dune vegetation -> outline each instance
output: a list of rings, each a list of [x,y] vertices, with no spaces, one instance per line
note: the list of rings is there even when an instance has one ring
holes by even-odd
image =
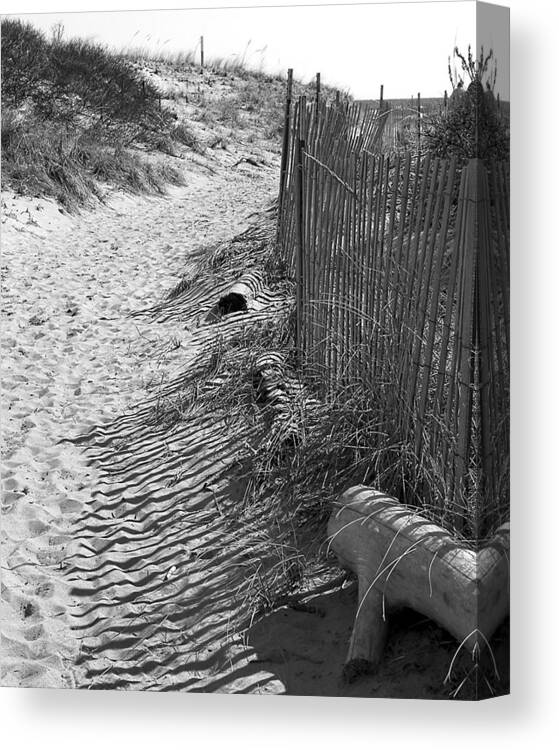
[[[184,178],[181,162],[176,160],[186,152],[203,155],[207,149],[224,148],[237,131],[258,128],[279,147],[285,84],[281,76],[270,76],[221,59],[210,61],[202,72],[190,52],[147,59],[142,49],[112,50],[100,44],[81,39],[65,39],[63,27],[54,27],[50,39],[31,25],[5,18],[2,22],[1,144],[2,150],[2,186],[25,196],[51,196],[68,209],[102,198],[108,185],[133,192],[164,192],[166,185],[181,184]],[[296,89],[302,93],[307,88],[297,82]]]

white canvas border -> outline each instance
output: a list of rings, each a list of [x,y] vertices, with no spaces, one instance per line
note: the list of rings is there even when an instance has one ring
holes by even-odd
[[[511,697],[479,704],[419,701],[213,696],[1,689],[0,696],[0,732],[6,747],[83,748],[199,746],[204,748],[349,747],[362,740],[365,746],[431,748],[451,743],[456,750],[478,743],[481,748],[550,747],[555,714],[557,659],[554,635],[557,621],[556,577],[551,574],[554,562],[557,443],[556,381],[557,302],[556,157],[551,154],[556,141],[557,102],[553,92],[555,4],[510,0],[511,9],[512,199],[513,466],[513,603],[512,626],[513,664]],[[157,3],[137,0],[85,2],[21,2],[2,2],[1,13],[79,10],[133,10],[154,8]],[[165,0],[161,8],[203,7],[212,3]],[[221,0],[216,6],[267,4]]]

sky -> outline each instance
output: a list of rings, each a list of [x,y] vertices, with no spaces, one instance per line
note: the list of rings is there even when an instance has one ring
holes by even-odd
[[[195,8],[195,2],[182,2],[183,9],[97,12],[51,12],[17,16],[31,22],[48,34],[56,23],[63,23],[66,37],[86,37],[118,49],[137,46],[171,53],[199,48],[199,38],[203,36],[206,57],[244,58],[247,64],[273,73],[284,72],[291,66],[297,78],[307,81],[320,71],[323,82],[350,92],[356,99],[377,99],[383,83],[385,99],[415,97],[419,91],[423,97],[442,96],[445,89],[450,90],[446,63],[455,45],[465,52],[469,43],[476,46],[476,18],[474,1],[448,2],[322,5],[270,7],[230,7],[243,4],[221,0],[221,8]],[[64,10],[63,3],[42,2],[41,8],[55,7]],[[211,6],[211,2],[198,1],[197,5]],[[83,2],[72,7],[88,7]]]

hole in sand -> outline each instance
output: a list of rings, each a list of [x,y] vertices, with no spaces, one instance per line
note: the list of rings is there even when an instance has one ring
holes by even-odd
[[[247,299],[244,295],[237,292],[230,292],[219,299],[216,305],[211,309],[206,318],[206,322],[211,323],[217,322],[224,317],[233,313],[240,312],[248,312],[248,306]]]
[[[247,301],[245,297],[237,292],[229,292],[229,294],[225,294],[219,301],[210,311],[206,320],[209,323],[214,323],[227,315],[230,315],[235,312],[247,312],[248,310]]]
[[[214,309],[216,317],[218,318],[237,312],[243,312],[248,310],[246,297],[238,293],[232,292],[221,298]]]

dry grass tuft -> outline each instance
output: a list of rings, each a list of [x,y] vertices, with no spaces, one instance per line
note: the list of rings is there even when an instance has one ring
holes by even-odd
[[[60,129],[55,123],[28,118],[19,118],[12,110],[4,109],[2,119],[2,184],[22,194],[34,196],[54,196],[67,210],[89,203],[93,198],[102,199],[99,183],[107,183],[132,192],[154,192],[163,193],[167,184],[182,184],[182,177],[180,172],[162,161],[150,160],[126,148],[118,141],[113,144],[97,137],[96,133],[90,130],[74,133]]]

